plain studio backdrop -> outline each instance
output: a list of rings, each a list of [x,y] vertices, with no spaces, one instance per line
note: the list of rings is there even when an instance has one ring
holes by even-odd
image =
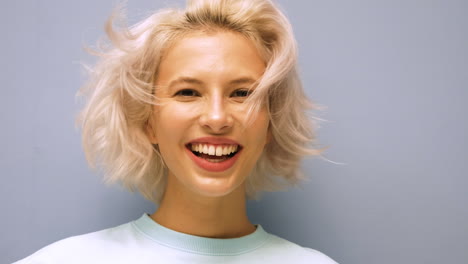
[[[468,263],[468,139],[468,90],[468,1],[442,0],[420,0],[294,1],[280,0],[280,5],[292,22],[300,50],[300,68],[307,95],[319,104],[328,107],[319,116],[325,120],[318,131],[321,146],[330,146],[324,156],[335,163],[316,158],[303,160],[303,168],[309,180],[301,189],[264,195],[261,201],[248,203],[249,215],[253,223],[260,223],[268,231],[307,247],[318,249],[342,264],[439,263]],[[3,2],[0,10],[1,34],[0,174],[2,181],[0,185],[0,263],[9,263],[24,257],[57,240],[118,225],[140,217],[145,212],[152,213],[156,207],[139,195],[126,192],[117,186],[109,187],[102,184],[100,175],[88,169],[81,146],[79,131],[75,128],[74,120],[79,108],[75,100],[75,93],[85,80],[79,61],[91,63],[95,60],[83,51],[84,44],[94,45],[103,32],[103,24],[116,4],[115,0],[98,1],[20,0]],[[128,0],[129,24],[136,22],[157,8],[174,5],[183,6],[183,1]]]

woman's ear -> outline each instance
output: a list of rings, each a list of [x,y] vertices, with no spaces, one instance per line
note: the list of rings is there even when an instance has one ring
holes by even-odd
[[[156,134],[153,128],[153,122],[151,118],[147,121],[147,122],[145,126],[146,134],[149,140],[152,144],[158,144],[158,140],[157,139]]]

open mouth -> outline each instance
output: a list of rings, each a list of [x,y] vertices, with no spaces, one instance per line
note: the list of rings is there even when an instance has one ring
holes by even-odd
[[[237,145],[227,145],[229,144],[221,145],[215,145],[199,143],[190,143],[186,145],[186,146],[194,155],[207,161],[213,163],[219,163],[230,159],[234,157],[242,148],[241,146]]]

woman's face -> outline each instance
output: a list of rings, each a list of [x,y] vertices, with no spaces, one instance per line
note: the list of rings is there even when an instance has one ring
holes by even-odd
[[[242,184],[253,168],[267,143],[269,119],[266,109],[262,109],[250,125],[246,124],[247,105],[243,103],[249,95],[248,88],[261,77],[265,69],[265,65],[252,42],[239,34],[230,32],[219,32],[211,35],[204,34],[194,35],[182,39],[169,49],[161,62],[156,83],[156,96],[161,99],[161,105],[155,106],[152,121],[154,136],[150,136],[153,143],[157,144],[169,171],[168,177],[172,177],[186,189],[204,196],[216,197],[226,195],[238,188],[244,188]]]

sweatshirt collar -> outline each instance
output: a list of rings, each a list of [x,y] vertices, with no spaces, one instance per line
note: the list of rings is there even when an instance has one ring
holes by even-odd
[[[270,236],[260,225],[256,225],[256,229],[253,233],[237,238],[229,238],[225,239],[217,238],[209,238],[191,235],[172,230],[163,226],[151,219],[149,215],[145,213],[143,216],[133,222],[133,225],[153,241],[166,246],[188,252],[206,255],[237,255],[257,249],[266,243]]]

